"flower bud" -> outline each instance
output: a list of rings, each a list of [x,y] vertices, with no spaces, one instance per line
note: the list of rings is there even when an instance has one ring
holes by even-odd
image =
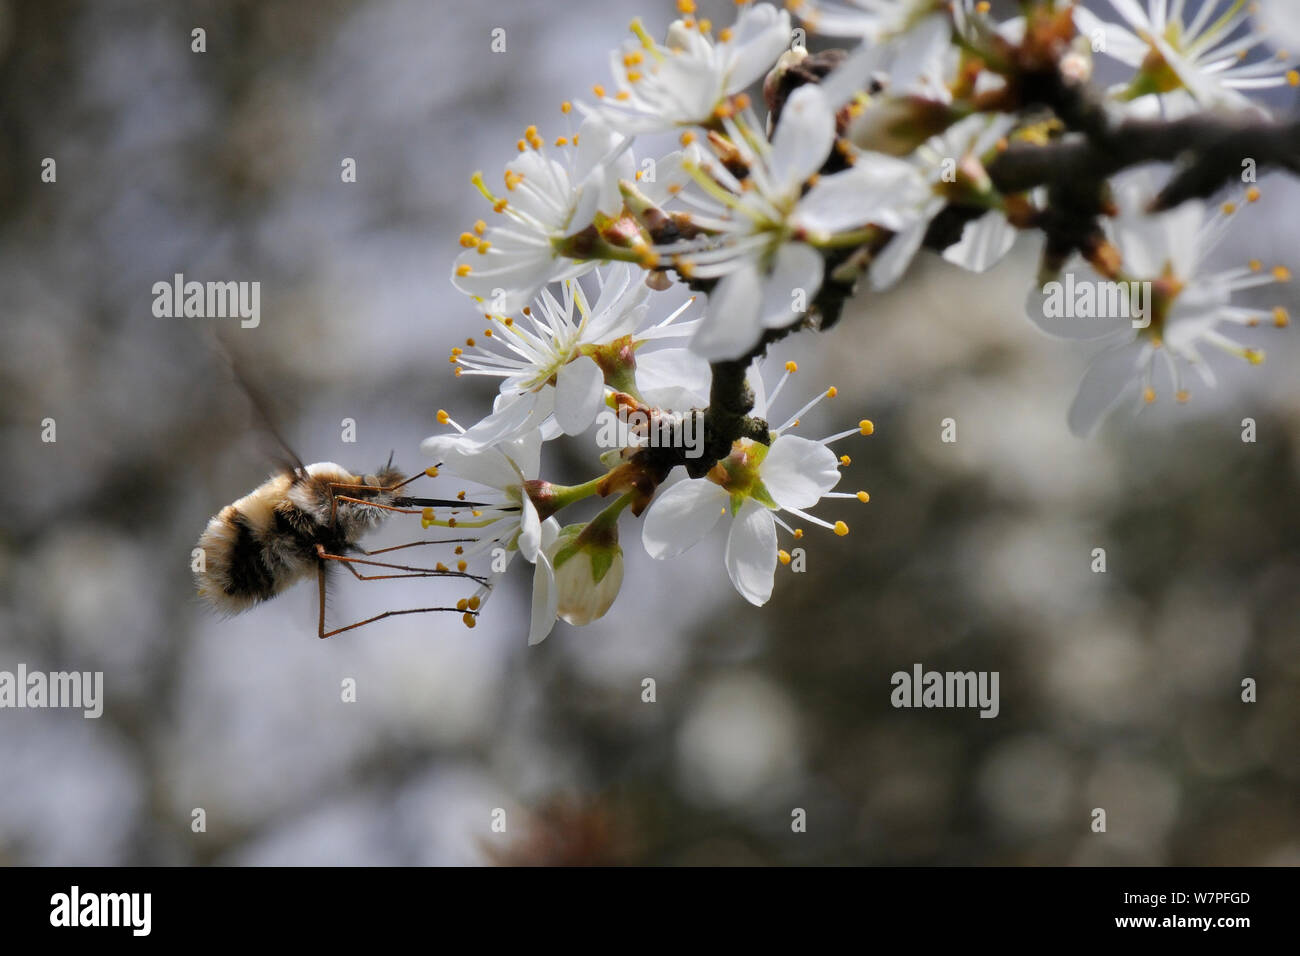
[[[582,626],[602,617],[613,603],[621,587],[624,571],[623,553],[618,542],[616,525],[602,526],[594,522],[564,526],[548,551],[555,571],[555,585],[558,596],[557,616],[571,625]]]

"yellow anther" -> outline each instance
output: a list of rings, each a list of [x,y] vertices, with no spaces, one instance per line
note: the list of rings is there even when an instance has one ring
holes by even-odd
[[[466,611],[462,618],[463,622],[467,628],[472,629],[476,626],[476,616]]]
[[[1288,268],[1284,266],[1278,266],[1273,269],[1273,275],[1276,280],[1280,282],[1286,282],[1290,280],[1291,274]]]
[[[568,141],[567,137],[560,136],[555,139],[555,146],[560,147],[567,145]]]
[[[472,348],[476,344],[474,338],[467,338],[465,341],[467,346]]]
[[[469,609],[476,611],[479,609],[481,602],[480,598],[476,595],[469,598]]]
[[[837,396],[838,392],[837,388],[833,386],[830,386],[827,391],[826,394],[828,398],[834,398]]]
[[[446,565],[439,561],[435,565],[435,570],[442,572],[446,572],[449,570]]]
[[[1289,324],[1289,312],[1283,307],[1276,307],[1273,311],[1273,321],[1276,328],[1286,328]]]
[[[1224,203],[1222,206],[1222,210],[1225,215],[1231,215],[1236,212],[1236,207],[1235,203],[1229,201]]]
[[[453,528],[457,527],[457,523],[456,518],[452,517],[448,519],[447,525],[449,528]]]
[[[478,244],[477,251],[480,255],[486,254],[491,247],[491,242],[484,240],[480,240]]]
[[[1294,70],[1294,69],[1287,72],[1286,79],[1289,85],[1293,87],[1300,86],[1300,71]]]
[[[840,465],[846,467],[851,464],[851,459],[849,455],[845,454],[840,457],[839,461]]]
[[[868,503],[870,500],[870,495],[865,491],[860,491],[855,494],[858,500],[863,503]]]
[[[677,8],[679,13],[683,15],[693,14],[696,10],[696,5],[694,0],[677,0]]]
[[[660,263],[660,254],[651,249],[647,248],[642,251],[639,255],[638,261],[642,268],[652,270],[658,267]]]
[[[606,94],[605,88],[601,84],[596,84],[592,86],[592,91],[595,96],[599,98],[604,98]]]
[[[721,30],[718,35],[719,42],[728,42],[732,39],[733,35],[732,29],[728,27]]]
[[[1145,387],[1143,394],[1143,399],[1145,403],[1150,404],[1154,403],[1156,400],[1156,393],[1154,389],[1150,387]]]
[[[861,435],[868,436],[874,434],[874,423],[870,420],[863,419],[859,423],[859,430]]]
[[[1184,404],[1188,402],[1190,398],[1190,393],[1184,389],[1179,389],[1175,395],[1176,401],[1181,404]]]
[[[1262,270],[1263,266],[1262,262],[1257,259],[1251,259],[1248,265],[1249,269],[1253,272],[1258,272]]]
[[[778,558],[782,565],[789,565],[791,561],[791,555],[786,550],[778,549]]]
[[[691,145],[695,140],[695,134],[690,130],[683,132],[679,138],[680,144],[684,147]]]
[[[800,528],[796,528],[793,532],[793,536],[797,539],[801,539],[804,535],[804,531]]]
[[[445,426],[450,420],[449,415],[445,410],[439,409],[436,416],[438,423]]]
[[[437,466],[429,466],[424,472],[427,477],[434,478],[438,477],[439,471]]]
[[[471,265],[464,263],[456,266],[456,276],[463,277],[470,275],[472,271]]]
[[[1252,186],[1247,190],[1246,197],[1247,201],[1253,203],[1258,202],[1262,195],[1261,191],[1256,187]]]
[[[572,103],[569,101],[563,101],[560,108],[562,113],[567,114],[571,113],[572,107]]]
[[[464,553],[464,549],[462,545],[458,545],[454,548],[454,552],[456,555],[460,555]]]
[[[849,529],[846,523],[842,521],[837,521],[834,526],[834,533],[839,536],[845,536],[849,533]]]
[[[457,601],[456,606],[457,610],[464,611],[468,609],[468,601],[466,598],[462,598]]]
[[[798,368],[797,363],[792,360],[785,363],[785,370],[789,373],[793,373],[797,372]]]
[[[643,75],[640,71],[632,70],[626,70],[626,78],[629,83],[635,84],[641,79]]]
[[[459,238],[459,244],[465,248],[470,248],[476,246],[479,240],[477,236],[469,232],[463,232]]]
[[[517,150],[521,153],[525,152],[527,148],[527,144],[525,140],[521,138],[516,143]]]
[[[467,562],[463,560],[457,562],[457,568],[461,573],[465,572],[468,566]]]
[[[504,199],[498,199],[493,206],[494,212],[499,213],[503,213],[508,207],[508,202]]]
[[[1256,349],[1245,349],[1244,356],[1251,365],[1260,365],[1265,359],[1265,354],[1262,350]]]

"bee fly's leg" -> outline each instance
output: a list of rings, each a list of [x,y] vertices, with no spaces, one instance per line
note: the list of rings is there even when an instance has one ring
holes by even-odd
[[[474,538],[459,538],[457,539],[437,539],[423,540],[372,550],[357,548],[358,552],[368,556],[372,556],[403,549],[425,545],[474,542],[478,540]]]
[[[323,559],[318,565],[319,611],[318,626],[318,638],[323,639],[390,617],[410,614],[440,612],[452,612],[477,616],[477,612],[466,611],[453,607],[436,607],[387,611],[355,623],[328,631],[325,630],[326,590],[326,566]],[[323,554],[323,548],[318,548],[318,553],[322,553],[322,558],[335,557]],[[428,576],[426,575],[396,575],[392,577],[415,576]],[[344,565],[361,577],[351,565]]]
[[[343,564],[358,578],[364,580],[372,580],[399,577],[451,577],[468,579],[480,584],[485,583],[486,579],[480,576],[458,571],[414,567],[328,553],[321,544],[317,544],[317,553],[321,561],[336,561]],[[399,575],[363,575],[353,566],[358,564],[407,572]]]

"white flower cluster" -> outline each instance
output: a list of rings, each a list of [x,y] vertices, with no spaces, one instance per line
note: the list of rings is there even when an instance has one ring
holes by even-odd
[[[816,442],[789,433],[811,406],[836,392],[830,387],[778,428],[768,423],[768,408],[795,368],[765,397],[757,362],[748,377],[754,408],[685,480],[666,485],[670,472],[691,462],[683,448],[639,441],[597,452],[603,471],[586,483],[560,486],[539,477],[543,443],[588,432],[601,416],[641,416],[643,430],[697,419],[707,429],[724,427],[710,408],[711,363],[747,366],[787,329],[831,324],[858,284],[881,290],[897,283],[929,238],[954,265],[983,272],[1009,252],[1018,231],[1041,227],[1048,198],[1037,191],[1000,193],[988,168],[1008,148],[1064,142],[1070,135],[1023,94],[1023,71],[1048,51],[1065,82],[1084,84],[1097,54],[1115,59],[1133,72],[1105,95],[1112,116],[1178,116],[1204,109],[1259,111],[1246,92],[1300,81],[1285,53],[1260,52],[1265,28],[1252,28],[1245,0],[1108,0],[1121,24],[1059,0],[1024,3],[1021,18],[998,23],[977,0],[790,0],[787,11],[767,3],[741,3],[734,23],[716,30],[682,0],[662,43],[639,20],[610,58],[612,77],[587,99],[561,104],[564,130],[556,136],[529,125],[497,188],[479,173],[473,181],[493,212],[464,233],[451,280],[484,314],[488,327],[449,356],[456,375],[496,376],[501,384],[492,411],[467,429],[440,412],[446,431],[423,443],[438,470],[464,480],[463,508],[425,510],[425,525],[458,529],[471,537],[458,554],[484,557],[498,576],[516,552],[535,567],[530,643],[545,638],[557,617],[580,625],[606,613],[624,576],[617,521],[626,508],[643,517],[642,540],[652,558],[669,558],[692,546],[730,514],[725,567],[739,594],[758,606],[769,600],[778,563],[790,558],[778,545],[777,530],[801,538],[803,522],[847,534],[847,525],[808,513],[824,497],[868,497],[834,491],[847,458],[829,451],[830,442],[873,431],[870,421]],[[1162,369],[1185,400],[1187,367],[1213,382],[1200,348],[1212,345],[1255,362],[1262,354],[1226,335],[1223,327],[1286,321],[1285,312],[1237,305],[1236,292],[1287,276],[1260,263],[1212,275],[1203,267],[1236,202],[1211,215],[1196,201],[1154,218],[1143,211],[1159,187],[1146,169],[1115,182],[1116,209],[1103,242],[1069,273],[1073,282],[1150,284],[1146,323],[1076,320],[1049,309],[1042,289],[1030,296],[1029,316],[1047,331],[1073,338],[1114,337],[1084,381],[1069,420],[1077,431],[1088,432],[1132,385],[1150,403]],[[853,38],[857,48],[836,56],[810,54],[798,40],[808,33]],[[592,495],[611,500],[595,519],[562,527],[555,515]],[[471,627],[496,578],[460,604]],[[1298,35],[1289,4],[1274,2],[1265,13]],[[749,92],[761,83],[768,111],[761,116]],[[696,293],[687,302],[669,292],[678,283]]]

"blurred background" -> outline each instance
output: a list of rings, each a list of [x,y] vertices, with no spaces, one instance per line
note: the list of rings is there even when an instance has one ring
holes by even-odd
[[[459,233],[484,211],[469,174],[498,175],[524,125],[557,126],[559,103],[608,78],[606,56],[637,12],[660,35],[674,12],[665,0],[134,3],[0,2],[0,445],[12,494],[0,514],[0,669],[104,671],[106,707],[99,721],[68,710],[0,710],[0,863],[21,864],[1293,864],[1300,863],[1300,355],[1295,330],[1251,332],[1270,357],[1261,369],[1225,360],[1222,389],[1115,418],[1091,441],[1071,437],[1064,419],[1090,350],[1044,338],[1021,314],[1034,251],[1021,247],[988,277],[969,277],[926,253],[896,294],[861,298],[833,332],[787,340],[773,356],[801,364],[783,399],[790,411],[828,383],[840,390],[806,422],[820,436],[871,416],[877,434],[836,447],[853,457],[841,488],[870,490],[872,503],[826,502],[818,513],[852,525],[847,539],[809,532],[805,574],[780,567],[772,603],[756,610],[732,591],[719,532],[676,562],[651,562],[625,514],[626,585],[607,619],[526,647],[528,575],[513,575],[472,633],[451,616],[404,617],[319,642],[311,583],[237,619],[219,620],[195,600],[189,555],[210,514],[258,485],[273,465],[248,403],[204,337],[217,324],[251,377],[271,392],[284,433],[301,456],[371,471],[392,452],[410,470],[441,406],[465,422],[487,410],[491,393],[450,375],[449,346],[480,331],[481,317],[447,282]],[[892,709],[890,675],[920,662],[928,669],[1000,671],[1001,712]],[[261,282],[261,324],[152,316],[153,282],[188,278]],[[1222,250],[1230,265],[1298,248],[1300,188],[1271,177]],[[338,623],[427,600],[428,583],[337,581],[331,613]],[[549,446],[543,472],[563,479],[592,473],[587,444]],[[1291,290],[1270,289],[1257,301],[1295,305]],[[1092,808],[1107,809],[1107,833],[1090,832]],[[1258,681],[1258,703],[1240,701],[1245,677]],[[57,183],[40,181],[43,158],[57,160]],[[339,181],[343,158],[356,159],[357,182]],[[207,53],[190,52],[193,28],[205,28]],[[1092,573],[1093,548],[1106,548],[1107,573]],[[939,441],[947,417],[958,421],[958,442]],[[1240,440],[1244,417],[1257,421],[1258,442]],[[506,52],[489,52],[495,27],[505,28]],[[57,421],[57,442],[41,442],[44,418]],[[356,443],[342,442],[342,419],[356,420]],[[792,832],[794,809],[806,810],[807,832]],[[729,2],[701,7],[725,24]],[[378,544],[414,537],[390,526]]]

